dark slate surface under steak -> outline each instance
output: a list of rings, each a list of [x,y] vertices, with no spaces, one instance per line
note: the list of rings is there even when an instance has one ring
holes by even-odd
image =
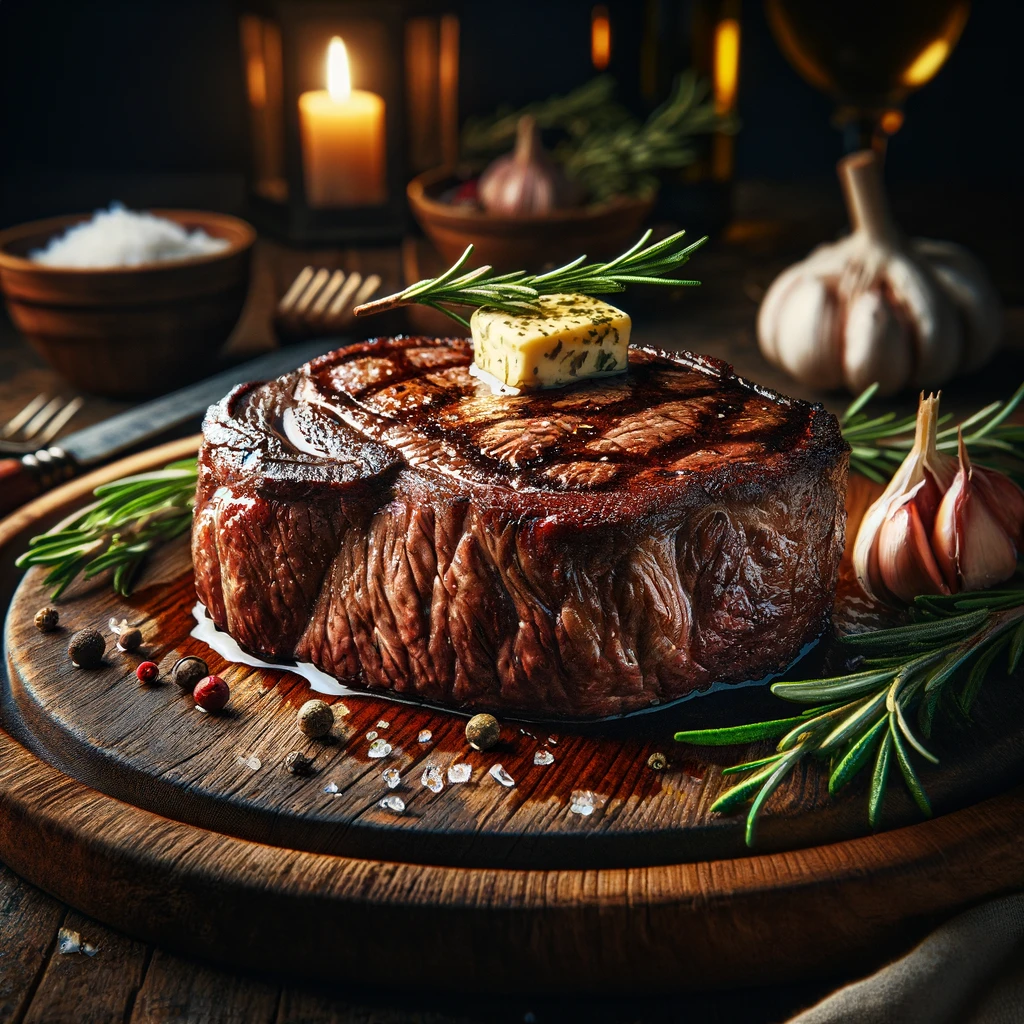
[[[497,396],[468,373],[473,347],[462,339],[397,338],[356,344],[325,356],[271,383],[242,386],[210,410],[204,427],[193,548],[198,593],[218,625],[251,651],[272,659],[309,661],[350,684],[454,707],[553,718],[599,717],[641,710],[720,683],[757,679],[784,667],[824,628],[833,599],[843,542],[847,449],[836,420],[821,407],[786,399],[737,377],[720,360],[633,347],[627,376],[516,396]]]

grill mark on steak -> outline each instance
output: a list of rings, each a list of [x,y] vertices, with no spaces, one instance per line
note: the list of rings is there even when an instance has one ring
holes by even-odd
[[[786,665],[822,629],[831,607],[843,538],[846,449],[835,419],[819,408],[764,392],[716,360],[633,349],[628,376],[537,394],[495,397],[466,371],[472,350],[464,340],[389,339],[350,346],[266,385],[240,388],[209,412],[204,428],[193,542],[197,589],[215,622],[251,651],[279,660],[294,656],[356,685],[449,705],[549,717],[596,717],[646,708],[719,682],[757,678]]]

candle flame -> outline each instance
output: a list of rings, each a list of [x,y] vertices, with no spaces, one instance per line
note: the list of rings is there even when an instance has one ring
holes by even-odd
[[[351,79],[347,49],[342,39],[335,35],[330,41],[327,53],[327,89],[331,99],[337,102],[343,102],[349,99],[351,95]]]
[[[735,105],[737,92],[740,48],[740,28],[738,20],[734,18],[725,18],[716,25],[714,40],[714,96],[716,113],[721,114],[729,113]]]
[[[611,51],[611,31],[610,20],[607,5],[598,5],[593,8],[591,16],[591,54],[593,67],[600,72],[604,70],[609,66]]]

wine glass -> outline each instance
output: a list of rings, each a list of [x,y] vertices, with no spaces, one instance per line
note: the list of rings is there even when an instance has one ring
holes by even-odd
[[[970,0],[825,0],[765,0],[766,16],[775,39],[789,62],[808,82],[837,100],[836,122],[843,131],[847,151],[872,148],[881,153],[888,137],[898,130],[903,121],[902,104],[907,95],[927,83],[939,71],[959,39],[970,12]]]

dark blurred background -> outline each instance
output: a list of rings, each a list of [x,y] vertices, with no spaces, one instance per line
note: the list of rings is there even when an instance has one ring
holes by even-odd
[[[118,197],[129,203],[199,204],[231,211],[243,207],[246,141],[236,8],[229,0],[3,0],[0,17],[0,224],[91,208]],[[905,124],[890,143],[887,171],[891,183],[967,184],[1004,190],[1020,184],[1024,142],[1019,118],[1023,97],[1020,50],[1024,29],[1024,4],[1003,0],[975,2],[963,38],[933,82],[907,101]],[[589,2],[528,0],[512,3],[470,2],[462,6],[460,106],[462,115],[487,112],[503,101],[516,104],[570,89],[590,77]],[[833,103],[805,83],[785,61],[769,32],[760,2],[744,1],[739,111],[743,127],[736,144],[737,179],[787,180],[830,179],[842,146],[839,133],[830,125]],[[635,48],[621,33],[614,42],[610,71],[627,85],[633,70],[621,64]],[[625,24],[632,2],[611,7],[614,28]]]

